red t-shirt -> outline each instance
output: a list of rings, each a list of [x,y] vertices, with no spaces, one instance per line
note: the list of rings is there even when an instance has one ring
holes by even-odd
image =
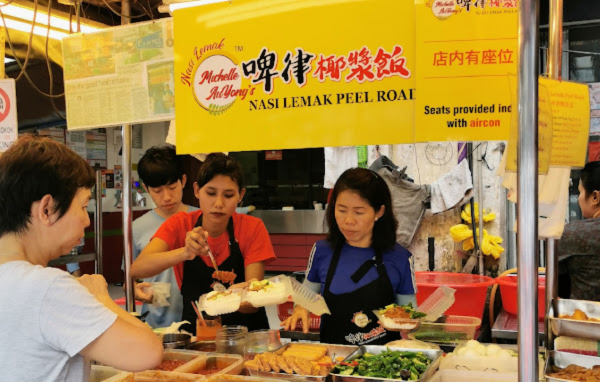
[[[232,216],[235,236],[238,241],[244,260],[244,266],[261,261],[270,262],[276,259],[269,235],[262,220],[248,215],[234,213]],[[161,238],[169,247],[169,251],[185,247],[186,234],[193,229],[202,211],[198,210],[189,213],[180,212],[171,217],[164,222],[152,238]],[[208,243],[218,265],[222,264],[230,255],[229,236],[226,231],[216,238],[208,237]],[[174,272],[180,288],[182,284],[184,262],[174,266]],[[207,266],[213,267],[209,257],[200,256]]]

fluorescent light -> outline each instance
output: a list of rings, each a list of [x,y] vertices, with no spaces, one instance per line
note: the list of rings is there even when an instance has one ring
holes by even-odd
[[[230,0],[195,0],[197,1],[192,1],[173,3],[169,5],[169,12],[171,13],[176,10],[205,5],[228,1]]]
[[[7,27],[29,33],[31,30],[31,24],[34,18],[33,4],[26,2],[17,0],[7,5],[4,0],[0,0],[0,3],[6,4],[2,6],[1,10],[5,16]],[[60,40],[72,31],[77,32],[77,23],[74,16],[71,22],[71,30],[69,23],[69,15],[63,12],[52,10],[50,21],[50,37],[54,39]],[[46,8],[38,6],[35,22],[34,34],[45,37],[49,19]],[[80,29],[84,34],[101,30],[107,26],[100,23],[85,19],[80,18]]]
[[[8,57],[4,57],[4,62],[5,64],[9,64],[14,62],[17,60]]]
[[[21,21],[5,16],[5,27],[12,29],[21,31],[27,33],[31,33],[31,23]],[[51,28],[49,32],[49,37],[53,39],[60,40],[68,35],[68,33],[63,32],[55,30]],[[44,37],[47,35],[47,27],[39,26],[36,25],[33,29],[33,34]]]

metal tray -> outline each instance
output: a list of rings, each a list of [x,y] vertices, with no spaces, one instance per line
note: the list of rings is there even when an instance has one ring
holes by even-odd
[[[296,374],[279,373],[271,372],[265,372],[250,370],[250,376],[258,376],[290,380],[299,380],[300,377],[302,381],[311,382],[323,382],[327,380],[327,377],[319,376],[300,376]],[[333,361],[337,357],[342,357],[346,358],[358,350],[358,346],[346,345],[320,344],[313,344],[316,345],[327,346],[327,351],[326,355],[332,357]],[[292,343],[285,345],[273,353],[282,355]],[[311,345],[311,343],[306,343],[306,345]]]
[[[600,319],[600,303],[596,302],[565,299],[558,299],[553,301],[553,305],[550,309],[550,322],[553,333],[557,336],[565,336],[600,340],[600,322],[592,322],[558,318],[561,314],[572,315],[576,309],[583,311],[588,317],[593,318]]]
[[[361,355],[365,353],[369,353],[375,355],[379,355],[385,350],[387,350],[422,353],[428,358],[432,360],[432,363],[417,382],[423,382],[428,380],[439,367],[441,362],[442,350],[412,349],[393,347],[368,345],[366,346],[362,346],[348,357],[344,362],[349,362]],[[366,378],[363,376],[345,376],[332,373],[329,375],[333,377],[333,382],[366,382],[389,381],[402,381],[399,379],[377,378]]]
[[[592,368],[593,366],[600,365],[600,357],[594,357],[574,354],[565,352],[555,351],[550,351],[546,363],[545,372],[546,382],[570,382],[572,381],[558,378],[548,377],[549,374],[553,373],[552,366],[557,366],[561,368],[566,368],[567,366],[572,364],[588,368]]]

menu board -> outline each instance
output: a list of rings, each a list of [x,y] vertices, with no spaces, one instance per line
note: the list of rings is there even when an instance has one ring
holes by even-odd
[[[174,119],[173,32],[172,19],[168,18],[145,23],[138,23],[87,34],[80,34],[66,37],[62,40],[63,52],[67,124],[69,130],[86,129],[136,123],[164,121]]]

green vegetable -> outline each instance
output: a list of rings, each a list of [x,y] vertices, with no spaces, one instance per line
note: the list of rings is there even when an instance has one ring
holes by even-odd
[[[401,380],[404,374],[404,381],[410,373],[410,380],[418,380],[431,364],[431,360],[425,356],[422,352],[412,352],[392,351],[388,349],[377,355],[366,353],[352,360],[353,364],[355,362],[356,366],[351,367],[340,364],[336,365],[332,372],[336,374],[369,377],[395,379]]]
[[[389,309],[393,309],[398,307],[402,308],[408,313],[410,313],[410,319],[414,319],[422,318],[428,315],[426,313],[418,312],[413,308],[412,303],[407,303],[409,304],[398,306],[397,304],[393,304],[387,305],[384,309],[380,309],[378,313],[383,314]]]
[[[421,332],[417,332],[414,334],[415,338],[422,341],[445,342],[453,342],[463,340],[468,340],[466,333],[454,332],[444,332],[434,331],[430,332],[425,331]]]

